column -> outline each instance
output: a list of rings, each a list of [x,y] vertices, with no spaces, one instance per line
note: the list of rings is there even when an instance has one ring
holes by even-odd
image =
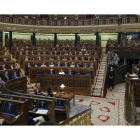
[[[12,43],[12,31],[9,31],[9,53],[11,53]]]
[[[57,33],[54,33],[54,46],[58,45],[57,44]]]
[[[77,47],[78,35],[79,34],[75,33],[75,46]]]
[[[99,46],[99,32],[97,32],[95,33],[96,37],[96,46]]]
[[[36,46],[35,34],[34,32],[33,35],[33,45]]]
[[[126,57],[124,57],[124,65],[126,65]]]
[[[121,32],[118,32],[118,44],[122,43],[121,42]]]
[[[4,46],[2,45],[3,43],[3,34],[4,33],[0,32],[0,46]]]

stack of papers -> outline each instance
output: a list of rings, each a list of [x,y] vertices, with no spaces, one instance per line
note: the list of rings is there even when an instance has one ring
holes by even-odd
[[[36,113],[37,114],[47,114],[48,110],[43,110],[39,109]]]

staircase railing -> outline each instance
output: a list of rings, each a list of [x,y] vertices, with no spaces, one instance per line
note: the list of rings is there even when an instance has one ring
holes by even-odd
[[[106,76],[107,66],[108,55],[107,54],[106,59],[105,67],[104,71],[102,83],[102,92],[101,90],[102,94],[101,92],[101,97],[104,97],[104,92],[105,80]]]
[[[59,123],[59,125],[79,125],[77,126],[81,125],[85,126],[86,125],[91,125],[91,105],[90,103],[89,108],[82,112],[72,117],[71,117],[68,119]]]
[[[131,86],[131,94],[130,92],[131,97],[131,101],[132,113],[132,119],[133,121],[129,124],[131,125],[135,125],[136,123],[136,110],[135,101],[134,92],[134,88],[135,87]]]

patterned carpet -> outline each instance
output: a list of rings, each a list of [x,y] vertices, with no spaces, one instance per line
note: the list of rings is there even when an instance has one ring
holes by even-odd
[[[116,85],[114,90],[110,91],[110,89],[107,90],[107,93],[106,98],[90,97],[89,96],[75,95],[75,105],[74,107],[71,101],[70,117],[75,115],[83,111],[88,108],[89,104],[91,103],[92,110],[91,117],[91,121],[93,125],[127,125],[127,124],[124,119],[124,98],[125,88],[125,84],[120,84]]]

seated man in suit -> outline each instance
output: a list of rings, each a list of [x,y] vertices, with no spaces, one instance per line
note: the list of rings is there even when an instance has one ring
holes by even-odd
[[[10,81],[9,80],[8,71],[6,71],[3,77],[3,81],[6,82]]]
[[[64,67],[68,67],[69,66],[66,61],[64,64]]]
[[[89,55],[87,59],[89,61],[91,61],[91,59]]]
[[[29,60],[27,55],[26,58],[22,58],[25,60],[23,61],[28,61]]]
[[[40,55],[37,60],[42,60]]]
[[[14,67],[12,63],[9,68],[10,69],[14,69]]]
[[[76,63],[76,67],[80,67],[79,63]]]
[[[81,60],[84,61],[86,59],[83,57],[81,57]]]
[[[61,69],[60,68],[59,74],[65,74],[65,72]]]
[[[40,51],[39,53],[38,51],[37,55],[41,55]]]
[[[21,51],[19,54],[20,55],[18,56],[23,55]]]
[[[49,72],[49,74],[55,74],[53,69],[50,69]]]
[[[73,60],[72,57],[69,57],[69,60]]]
[[[43,62],[41,66],[42,67],[46,67],[45,63]]]
[[[54,67],[54,63],[52,61],[49,66],[50,67]]]
[[[60,56],[59,56],[55,59],[57,60],[61,60]]]
[[[37,63],[33,63],[33,67],[38,67],[38,64]]]
[[[73,75],[74,74],[70,68],[68,74],[71,75]]]
[[[5,64],[3,64],[0,70],[6,70]]]
[[[74,55],[77,55],[77,52],[74,52]]]
[[[85,63],[84,62],[83,67],[87,67],[89,66]]]
[[[53,55],[52,50],[49,54],[49,55]]]
[[[31,60],[35,60],[35,57],[34,57],[32,58],[31,59]]]
[[[15,71],[13,75],[12,74],[12,79],[17,79],[18,77],[18,76]]]
[[[61,65],[60,60],[58,63],[57,61],[57,66],[60,67]]]

